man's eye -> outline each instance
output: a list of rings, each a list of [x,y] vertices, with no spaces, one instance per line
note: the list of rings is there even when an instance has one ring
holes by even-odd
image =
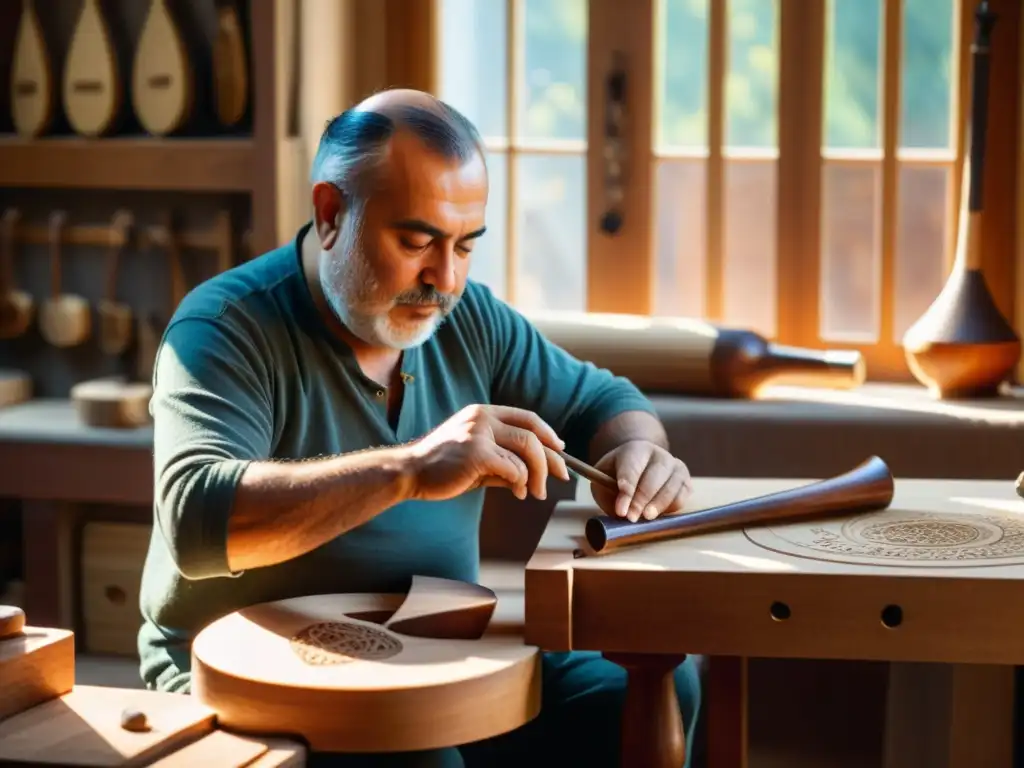
[[[429,239],[424,241],[420,242],[405,238],[401,238],[402,246],[413,250],[422,250],[429,246],[431,241]]]

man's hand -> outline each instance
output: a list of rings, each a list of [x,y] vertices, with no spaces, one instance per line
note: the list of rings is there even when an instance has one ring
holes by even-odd
[[[501,486],[509,488],[521,500],[530,494],[539,499],[545,498],[549,473],[568,482],[569,475],[564,462],[557,452],[565,446],[551,426],[534,413],[516,408],[475,404],[459,411],[429,433],[408,446],[403,453],[412,485],[410,496],[415,499],[445,500],[482,486]]]
[[[663,514],[680,511],[691,493],[690,474],[686,465],[660,446],[645,440],[633,440],[619,446],[602,457],[595,467],[617,480],[619,489],[618,493],[595,484],[591,486],[592,495],[601,509],[610,516],[625,517],[634,523],[641,518],[652,520]]]

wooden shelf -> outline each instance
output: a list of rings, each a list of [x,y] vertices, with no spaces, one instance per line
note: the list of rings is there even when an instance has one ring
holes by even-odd
[[[0,187],[25,187],[213,192],[251,192],[254,185],[254,141],[246,138],[179,139],[135,138],[84,139],[72,137],[26,140],[19,137],[1,136],[0,141]]]

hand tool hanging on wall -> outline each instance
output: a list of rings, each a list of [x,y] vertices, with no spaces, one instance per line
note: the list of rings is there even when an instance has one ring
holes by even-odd
[[[51,214],[49,222],[49,239],[51,279],[50,283],[50,295],[43,303],[40,309],[40,328],[43,338],[55,347],[72,347],[83,343],[91,334],[91,315],[88,301],[80,295],[62,292],[62,268],[61,264],[63,237],[66,215],[64,211],[56,211]]]
[[[14,263],[17,244],[17,227],[21,212],[12,208],[6,210],[0,223],[0,298],[0,338],[8,339],[22,335],[32,322],[34,311],[34,301],[31,295],[16,288],[15,270]]]
[[[117,282],[122,252],[126,245],[133,220],[131,213],[125,210],[120,210],[115,213],[111,223],[105,278],[105,296],[98,302],[97,309],[99,320],[99,346],[106,355],[120,355],[127,349],[132,340],[133,315],[131,305],[117,301]]]
[[[20,214],[17,209],[7,209],[0,221],[0,338],[11,338],[22,335],[30,324],[33,314],[33,301],[31,295],[14,289],[13,262],[16,240],[16,228]],[[27,401],[32,397],[32,382],[30,376],[22,370],[0,368],[0,407]]]

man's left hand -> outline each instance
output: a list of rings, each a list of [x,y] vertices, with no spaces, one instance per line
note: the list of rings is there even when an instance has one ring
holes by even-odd
[[[591,487],[592,495],[600,508],[609,516],[624,517],[635,523],[640,518],[651,520],[663,514],[678,512],[682,509],[691,492],[691,477],[686,464],[655,443],[643,440],[634,440],[620,445],[602,457],[595,467],[616,479],[619,487],[618,494],[595,483]]]

